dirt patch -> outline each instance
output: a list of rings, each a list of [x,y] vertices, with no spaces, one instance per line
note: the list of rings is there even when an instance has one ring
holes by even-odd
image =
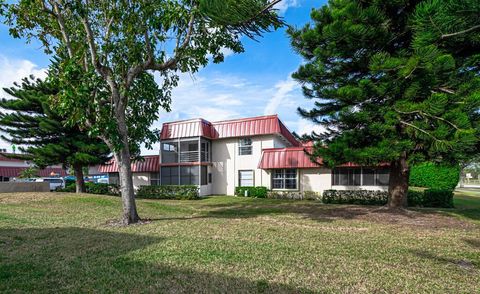
[[[329,209],[319,209],[316,211],[311,210],[306,213],[311,217],[321,219],[355,219],[379,223],[386,224],[384,223],[402,226],[408,226],[418,228],[434,229],[443,228],[470,228],[475,227],[475,224],[451,217],[432,211],[420,211],[400,209],[392,210],[385,207],[359,206],[347,206],[343,207],[337,207]]]

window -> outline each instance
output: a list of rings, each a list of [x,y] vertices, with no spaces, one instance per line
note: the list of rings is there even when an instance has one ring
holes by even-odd
[[[178,143],[176,142],[169,142],[165,143],[162,143],[161,154],[162,163],[177,163],[178,161]]]
[[[388,186],[389,182],[389,169],[359,168],[337,168],[333,170],[332,177],[332,185],[351,186]]]
[[[249,187],[254,186],[254,175],[253,170],[246,170],[242,171],[239,171],[239,186],[242,187]]]
[[[333,174],[333,181],[332,185],[354,186],[360,186],[361,184],[361,169],[340,168],[338,169],[334,169]]]
[[[276,169],[272,171],[272,188],[275,189],[297,189],[297,170],[295,169]]]
[[[239,140],[239,155],[251,155],[252,153],[252,142],[251,138],[243,138]]]
[[[370,168],[365,168],[363,169],[362,178],[362,185],[365,186],[374,186],[375,184],[375,170]]]
[[[196,141],[185,141],[180,143],[180,162],[198,162],[199,160],[199,144],[198,140],[194,140]]]
[[[154,186],[156,185],[160,185],[160,178],[159,173],[150,173],[150,185]]]
[[[179,167],[162,167],[161,170],[161,184],[164,185],[178,185],[179,183]]]
[[[389,170],[387,169],[379,169],[377,172],[377,174],[376,185],[381,186],[388,186],[389,184]]]
[[[180,184],[183,185],[198,185],[199,183],[199,170],[198,166],[184,166],[180,167]]]
[[[210,143],[208,142],[202,142],[201,145],[201,160],[202,162],[206,162],[210,161]]]
[[[208,184],[207,179],[207,166],[201,166],[201,185],[206,185]]]

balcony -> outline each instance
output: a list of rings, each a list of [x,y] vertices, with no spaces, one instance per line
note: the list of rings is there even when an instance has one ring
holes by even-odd
[[[174,141],[162,142],[161,147],[161,163],[178,163],[201,162],[209,162],[211,157],[210,150],[210,142],[206,140],[202,139],[201,140],[195,139],[197,140],[181,141]]]

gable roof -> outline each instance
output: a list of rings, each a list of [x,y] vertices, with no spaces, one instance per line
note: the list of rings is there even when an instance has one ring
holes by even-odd
[[[300,144],[293,135],[280,120],[277,115],[271,115],[269,116],[264,116],[248,118],[228,120],[213,122],[209,122],[203,119],[197,119],[164,123],[162,129],[160,138],[163,140],[170,139],[193,137],[201,136],[213,140],[218,139],[275,134],[277,134],[281,136],[293,146],[300,146]]]

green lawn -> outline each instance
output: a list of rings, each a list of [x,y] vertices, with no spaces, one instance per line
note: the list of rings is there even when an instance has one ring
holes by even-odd
[[[150,219],[151,223],[126,227],[113,226],[113,220],[117,219],[121,208],[119,199],[115,197],[53,193],[37,194],[0,194],[0,292],[174,292],[218,292],[278,292],[387,293],[423,292],[480,293],[480,193],[463,192],[458,194],[455,209],[437,211],[429,209],[393,214],[377,207],[323,205],[317,202],[268,200],[228,197],[214,197],[197,201],[168,201],[138,200],[140,215]]]

